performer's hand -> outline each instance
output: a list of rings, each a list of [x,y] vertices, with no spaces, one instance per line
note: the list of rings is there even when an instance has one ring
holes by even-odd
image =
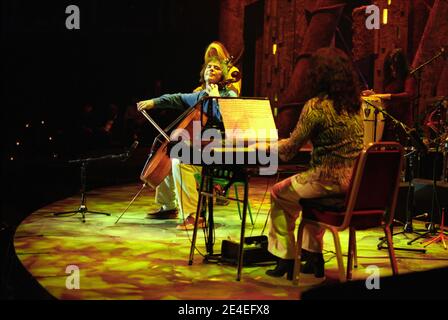
[[[150,100],[147,100],[141,101],[137,103],[137,107],[138,111],[147,110],[154,108],[154,102],[151,98]]]
[[[372,90],[365,90],[363,91],[362,92],[362,96],[368,96],[373,95],[376,93]]]
[[[206,86],[206,91],[209,97],[218,97],[220,96],[219,89],[217,84],[210,84]]]

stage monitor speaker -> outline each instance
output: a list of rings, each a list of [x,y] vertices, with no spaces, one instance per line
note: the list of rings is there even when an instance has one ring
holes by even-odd
[[[267,250],[268,244],[268,238],[264,235],[259,236],[246,237],[244,242],[243,251],[243,265],[250,265],[262,263],[273,263],[277,261],[277,257],[273,255]],[[237,264],[238,259],[239,247],[239,243],[234,242],[229,240],[223,240],[221,248],[221,261],[234,264]]]
[[[415,213],[418,214],[427,213],[431,216],[432,208],[433,191],[434,189],[432,180],[424,179],[414,179],[413,181],[415,190],[414,195]],[[437,181],[436,184],[437,185],[436,189],[434,208],[434,223],[439,224],[441,216],[440,215],[440,208],[448,207],[448,183],[441,181]]]

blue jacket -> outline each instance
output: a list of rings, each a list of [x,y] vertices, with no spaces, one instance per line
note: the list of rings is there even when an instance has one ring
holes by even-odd
[[[200,100],[202,98],[208,96],[205,90],[196,92],[192,93],[186,93],[166,94],[154,99],[155,108],[164,108],[184,111],[185,110],[196,105]],[[219,109],[218,105],[216,104],[216,100],[212,100],[212,110],[213,116],[217,121],[222,122],[222,118]],[[235,97],[237,96],[235,92],[231,90],[221,90],[220,93],[221,97]],[[203,104],[203,112],[207,114],[208,112],[208,107],[210,100]]]

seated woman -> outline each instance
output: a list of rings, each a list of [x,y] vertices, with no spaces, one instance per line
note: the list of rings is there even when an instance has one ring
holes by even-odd
[[[299,200],[303,198],[314,198],[343,193],[347,190],[355,161],[363,148],[363,121],[360,110],[361,106],[358,81],[357,76],[349,59],[345,53],[335,48],[323,48],[311,55],[308,82],[310,100],[306,103],[295,128],[289,138],[278,141],[278,151],[280,159],[287,161],[295,155],[303,144],[310,140],[313,146],[310,168],[305,172],[294,175],[274,185],[271,191],[271,213],[269,219],[269,241],[268,250],[279,259],[276,268],[265,273],[270,276],[280,277],[286,274],[292,280],[295,248],[295,225],[301,211]],[[305,273],[313,273],[317,277],[324,277],[324,262],[322,253],[324,229],[308,226],[305,230],[303,244],[306,264],[301,271]]]

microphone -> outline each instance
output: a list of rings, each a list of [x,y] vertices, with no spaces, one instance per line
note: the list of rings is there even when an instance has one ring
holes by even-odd
[[[413,217],[416,219],[425,218],[429,217],[429,214],[428,213],[425,213],[421,214]]]
[[[445,59],[447,56],[447,50],[445,46],[442,46],[440,50],[441,53],[444,57]]]
[[[136,141],[133,142],[133,143],[126,153],[127,157],[128,157],[134,152],[137,147],[139,143],[140,142],[136,140]]]
[[[119,155],[117,156],[122,160],[120,161],[124,161],[128,160],[131,155],[137,147],[138,146],[138,142],[139,141],[135,140],[126,152]]]

